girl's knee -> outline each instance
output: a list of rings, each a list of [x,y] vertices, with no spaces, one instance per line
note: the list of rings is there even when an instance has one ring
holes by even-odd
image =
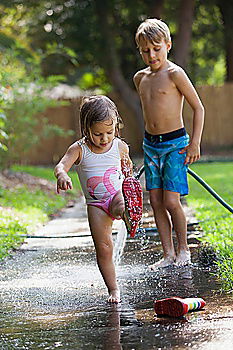
[[[121,198],[116,198],[114,202],[112,202],[111,209],[111,213],[114,217],[118,218],[116,217],[122,217],[124,212],[125,208],[124,200]]]
[[[112,240],[105,240],[107,241],[102,241],[97,244],[96,245],[96,253],[98,258],[101,259],[107,259],[112,258],[113,252],[113,244]]]

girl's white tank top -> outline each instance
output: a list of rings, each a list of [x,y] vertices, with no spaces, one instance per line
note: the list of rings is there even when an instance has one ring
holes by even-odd
[[[107,152],[103,153],[95,153],[90,150],[86,143],[80,143],[82,150],[82,156],[81,160],[77,166],[76,165],[76,170],[78,174],[81,185],[87,204],[98,202],[104,202],[111,197],[122,188],[123,176],[121,169],[121,162],[119,149],[119,145],[120,139],[116,137],[113,141],[111,148]]]

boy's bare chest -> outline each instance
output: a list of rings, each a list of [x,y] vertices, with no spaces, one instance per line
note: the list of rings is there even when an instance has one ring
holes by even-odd
[[[144,99],[152,99],[150,98],[156,99],[164,97],[168,95],[176,93],[175,92],[175,84],[170,80],[168,76],[161,76],[155,74],[153,77],[153,75],[148,77],[146,76],[143,78],[140,84],[139,93],[140,91],[140,96]]]

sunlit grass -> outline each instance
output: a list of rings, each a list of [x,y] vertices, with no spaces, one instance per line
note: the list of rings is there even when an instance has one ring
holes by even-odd
[[[50,181],[55,181],[55,178],[53,173],[52,168],[48,167],[41,167],[26,165],[16,165],[16,164],[12,166],[11,169],[12,170],[16,172],[24,172],[34,176],[46,179]]]
[[[14,211],[8,210],[0,209],[0,259],[2,259],[8,255],[10,250],[15,247],[24,240],[23,235],[27,233],[27,230],[24,224],[18,220],[18,219],[15,215]]]
[[[196,216],[201,223],[201,226],[204,232],[204,235],[201,240],[211,245],[216,252],[220,260],[217,262],[219,274],[225,285],[226,289],[233,290],[233,234],[232,230],[233,226],[233,215],[225,208],[193,178],[189,175],[190,194],[187,198],[188,204],[195,209]],[[197,164],[190,167],[206,182],[231,206],[233,206],[233,188],[232,184],[233,174],[233,163],[222,163],[217,163]]]
[[[1,195],[0,202],[2,207],[9,207],[14,208],[16,212],[25,217],[27,216],[30,218],[37,217],[40,221],[44,221],[43,218],[47,217],[66,204],[67,200],[64,196],[59,196],[54,192],[47,193],[38,188],[34,190],[29,189],[26,185],[21,187],[9,190],[1,189]]]
[[[37,177],[43,178],[50,181],[55,182],[56,180],[55,176],[54,175],[54,169],[50,167],[41,167],[25,165],[14,165],[10,168],[14,171],[20,172],[24,172]],[[76,172],[72,170],[72,171],[69,172],[69,176],[71,177],[74,189],[81,189],[77,174]]]
[[[76,191],[68,191],[69,195],[57,195],[55,191],[44,191],[36,187],[33,189],[24,185],[10,189],[5,189],[0,186],[0,259],[5,257],[22,242],[27,234],[32,233],[36,230],[37,225],[44,223],[49,220],[49,216],[65,206],[69,200],[76,197],[79,186],[76,173],[72,173],[73,179],[74,177]],[[15,171],[27,172],[32,175],[52,181],[56,180],[53,174],[53,169],[49,168],[26,166],[15,166],[10,170]]]

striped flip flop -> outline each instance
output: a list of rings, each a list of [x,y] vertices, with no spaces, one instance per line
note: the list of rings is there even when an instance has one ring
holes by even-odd
[[[156,300],[154,303],[154,309],[156,313],[158,316],[163,315],[173,317],[180,317],[184,315],[190,311],[193,311],[202,309],[206,304],[206,302],[201,298],[188,298],[170,297],[172,298],[168,298],[160,300]]]

